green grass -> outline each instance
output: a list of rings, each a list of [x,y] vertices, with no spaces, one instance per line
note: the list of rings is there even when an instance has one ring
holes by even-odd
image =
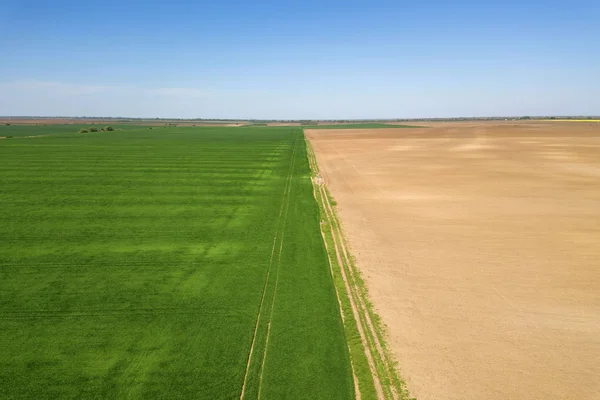
[[[243,383],[247,381],[245,398],[283,398],[346,399],[355,397],[347,344],[324,246],[319,230],[319,209],[313,197],[302,129],[191,128],[187,127],[47,136],[22,140],[0,140],[0,366],[0,399],[110,398],[239,399]],[[253,341],[254,347],[246,379],[246,368]]]
[[[100,130],[109,124],[67,124],[45,125],[12,125],[0,124],[0,137],[6,137],[11,136],[16,137],[63,134],[78,133],[82,129],[89,129],[93,127]],[[110,125],[115,129],[124,130],[139,129],[143,127],[132,125]]]

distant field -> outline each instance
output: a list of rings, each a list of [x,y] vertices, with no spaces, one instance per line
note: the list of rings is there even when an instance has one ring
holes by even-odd
[[[319,225],[319,211],[313,196],[303,135],[301,128],[192,128],[187,127],[63,135],[0,141],[0,370],[0,399],[23,398],[239,399],[244,389],[244,398],[282,399],[287,398],[343,399],[354,398],[353,380],[343,325]],[[23,136],[77,131],[81,126],[23,127]],[[0,136],[20,134],[21,127],[0,127]]]
[[[83,129],[95,128],[99,130],[106,126],[110,126],[116,129],[128,129],[126,130],[142,128],[140,126],[130,125],[118,125],[100,124],[96,125],[88,124],[66,124],[44,125],[12,125],[0,124],[0,137],[7,137],[11,136],[15,137],[26,136],[51,135],[58,134],[76,133]]]
[[[549,121],[558,122],[600,122],[600,119],[559,119],[555,120],[551,120]]]
[[[301,127],[304,129],[366,129],[389,128],[415,128],[419,126],[401,125],[396,125],[380,123],[365,123],[363,124],[344,124],[322,125],[302,125]]]

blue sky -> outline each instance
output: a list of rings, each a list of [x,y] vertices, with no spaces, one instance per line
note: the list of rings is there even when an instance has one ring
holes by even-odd
[[[600,115],[600,1],[590,1],[410,1],[237,1],[231,0],[190,2],[172,1],[0,1],[0,115],[176,117],[193,118],[269,118],[276,119],[399,118],[512,115]]]

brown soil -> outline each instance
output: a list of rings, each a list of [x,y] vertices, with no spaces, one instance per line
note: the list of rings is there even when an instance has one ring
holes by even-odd
[[[537,399],[562,398],[595,399],[600,391],[599,369],[600,351],[600,147],[600,123],[506,122],[429,123],[430,128],[412,129],[340,130],[306,130],[318,158],[320,170],[334,198],[354,255],[368,285],[374,305],[388,327],[390,341],[411,394],[420,399]]]

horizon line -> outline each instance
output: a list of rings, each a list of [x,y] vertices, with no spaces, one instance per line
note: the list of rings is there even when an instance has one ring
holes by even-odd
[[[195,118],[167,117],[143,117],[121,116],[104,116],[100,117],[92,116],[63,116],[59,115],[51,116],[19,115],[0,115],[0,119],[66,119],[111,120],[118,119],[141,120],[168,120],[191,121],[255,121],[278,122],[308,122],[312,121],[327,122],[394,122],[411,121],[434,120],[475,120],[510,119],[532,120],[535,119],[574,119],[578,118],[589,119],[599,119],[600,115],[573,114],[563,115],[557,114],[555,115],[507,115],[485,116],[467,116],[445,117],[391,118],[327,118],[323,119],[317,118],[276,119],[270,118],[205,118],[201,117]]]

